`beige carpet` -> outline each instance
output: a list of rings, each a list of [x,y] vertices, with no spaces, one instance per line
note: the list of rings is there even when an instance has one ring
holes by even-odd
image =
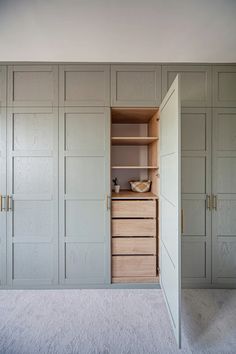
[[[7,291],[0,291],[0,353],[14,354],[55,353],[77,353],[84,354],[88,353],[117,354],[161,353],[165,354],[178,353],[209,353],[230,354],[236,353],[236,291],[226,290],[184,290],[183,295],[183,347],[181,352],[177,349],[170,325],[161,290],[47,290]]]

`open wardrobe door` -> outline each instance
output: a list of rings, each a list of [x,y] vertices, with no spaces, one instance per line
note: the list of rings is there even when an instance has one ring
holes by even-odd
[[[181,346],[181,329],[180,322],[181,300],[181,117],[179,83],[179,77],[178,74],[160,106],[160,229],[160,279],[161,285],[176,339],[179,346]]]

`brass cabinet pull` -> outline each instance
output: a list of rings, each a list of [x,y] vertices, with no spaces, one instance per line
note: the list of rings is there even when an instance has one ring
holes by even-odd
[[[12,211],[12,196],[8,195],[7,196],[7,211]]]
[[[184,231],[184,212],[182,208],[181,210],[181,232],[183,235]]]
[[[111,205],[109,204],[111,204],[110,201],[110,197],[111,196],[107,195],[106,200],[107,210],[110,210],[111,209]]]
[[[211,202],[211,197],[212,196],[208,195],[206,197],[206,205],[208,210],[211,210],[212,207]]]
[[[212,198],[213,204],[213,208],[216,212],[217,208],[217,195],[213,195]]]
[[[1,193],[0,196],[0,212],[6,211],[5,202],[6,196],[3,196]],[[3,201],[4,199],[4,203]]]

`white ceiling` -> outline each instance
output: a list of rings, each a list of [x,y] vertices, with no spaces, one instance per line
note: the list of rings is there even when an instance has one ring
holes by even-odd
[[[236,62],[236,0],[0,0],[0,61],[59,61],[94,62]]]

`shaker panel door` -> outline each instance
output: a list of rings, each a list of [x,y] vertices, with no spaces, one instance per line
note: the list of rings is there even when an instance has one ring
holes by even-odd
[[[21,287],[30,285],[37,286],[58,284],[58,110],[50,108],[33,108],[14,108],[9,111],[7,121],[8,134],[7,149],[7,233],[7,270],[8,284]]]
[[[161,67],[157,65],[111,65],[111,92],[112,98],[111,105],[114,107],[150,107],[148,106],[155,107],[160,105],[161,99]]]
[[[59,72],[60,82],[59,86],[60,106],[110,106],[110,65],[59,65]]]
[[[181,107],[211,107],[211,84],[212,80],[211,76],[211,67],[202,65],[164,65],[162,68],[162,94],[164,98],[164,96],[178,73],[181,74]]]
[[[179,76],[177,76],[161,104],[160,109],[160,257],[160,277],[161,285],[169,314],[171,322],[178,345],[181,346],[181,182],[181,114],[180,107]]]
[[[213,182],[213,189],[214,201],[212,215],[212,225],[213,229],[212,233],[213,251],[213,282],[215,285],[224,284],[235,286],[236,280],[236,259],[235,255],[236,247],[236,162],[236,108],[215,108],[213,115],[213,168],[212,172]]]
[[[110,282],[110,211],[108,207],[108,199],[110,195],[110,115],[108,109],[100,108],[82,108],[68,107],[60,110],[60,206],[60,280],[61,284],[104,284]]]
[[[58,106],[58,65],[9,65],[8,68],[8,106],[15,107],[43,107]]]
[[[236,107],[236,65],[220,65],[213,67],[213,107]]]
[[[182,281],[185,286],[200,284],[210,284],[211,280],[211,211],[208,204],[211,193],[211,110],[204,108],[183,108],[181,116],[182,174],[182,197],[183,219],[182,252]]]
[[[0,288],[6,284],[6,108],[0,106]]]

